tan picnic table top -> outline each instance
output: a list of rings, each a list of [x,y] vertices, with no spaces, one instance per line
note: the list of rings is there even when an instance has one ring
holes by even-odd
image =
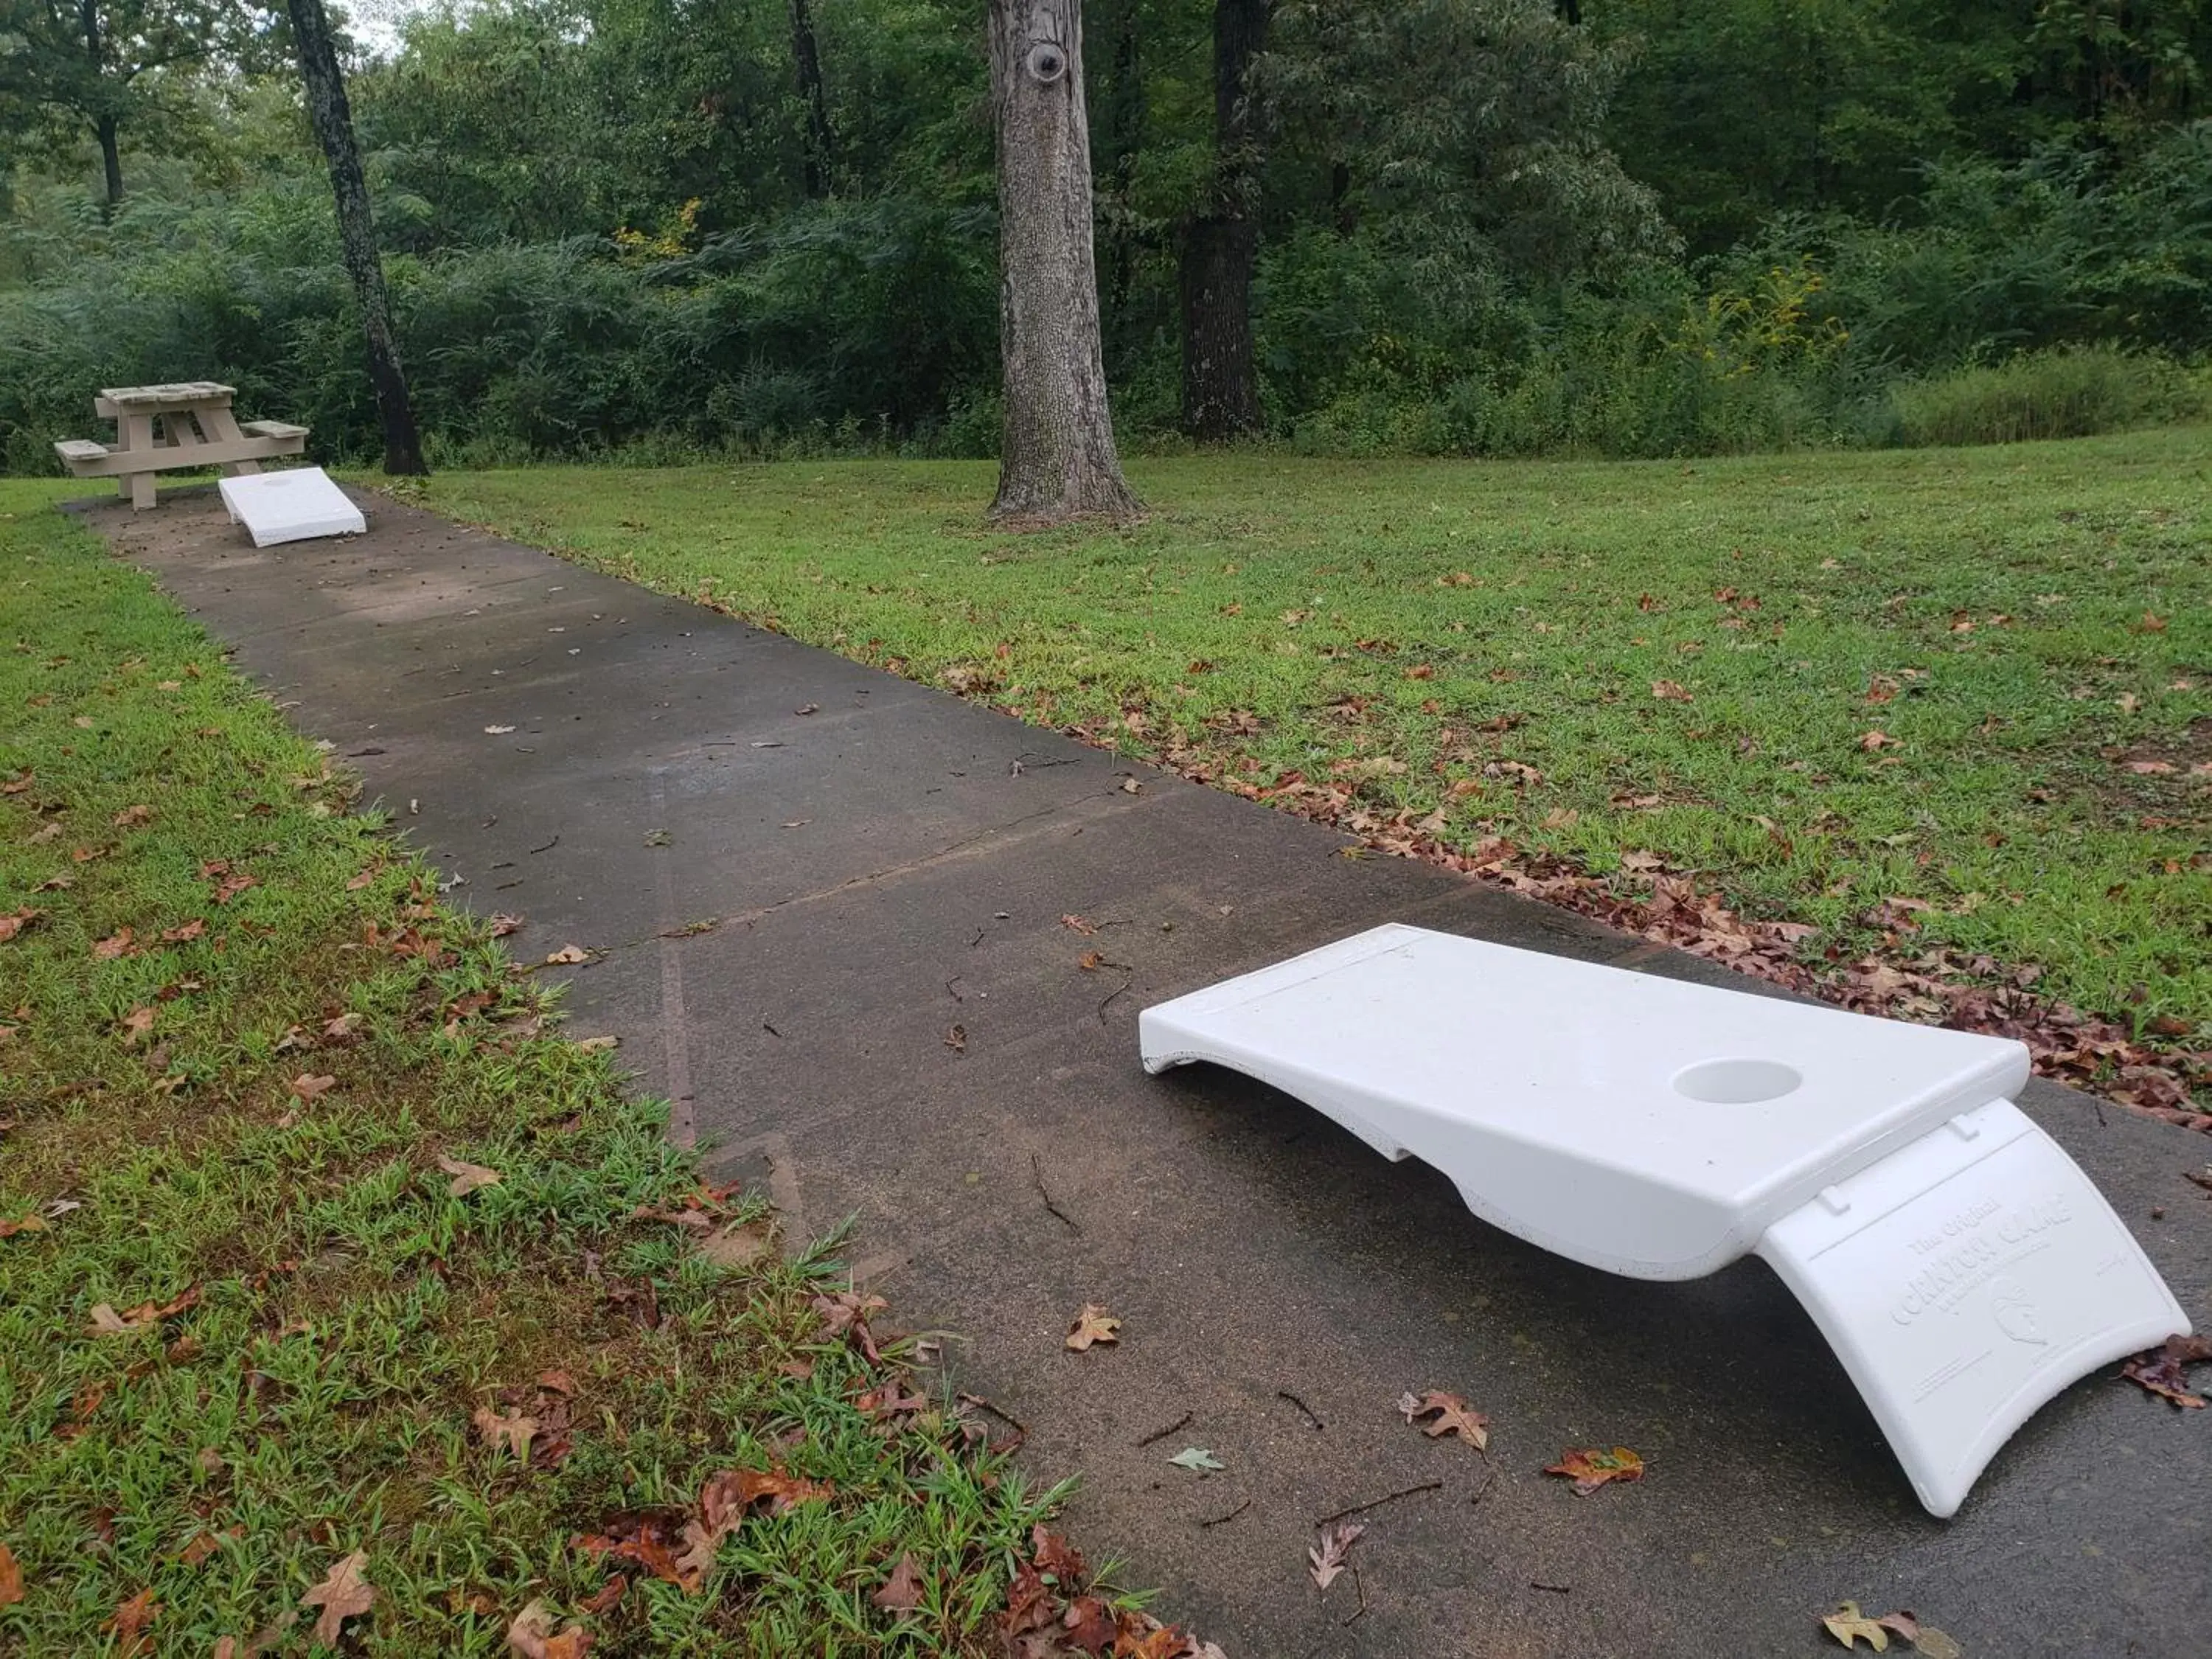
[[[99,398],[120,408],[150,413],[167,407],[228,404],[235,396],[235,387],[213,382],[198,381],[100,389]]]

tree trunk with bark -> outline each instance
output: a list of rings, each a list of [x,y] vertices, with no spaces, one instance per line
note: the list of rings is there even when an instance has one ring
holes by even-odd
[[[106,206],[111,214],[122,202],[125,191],[119,156],[119,135],[118,121],[112,114],[102,114],[94,121],[94,129],[103,162]]]
[[[389,476],[427,474],[392,328],[388,298],[377,248],[369,199],[343,82],[322,0],[286,0],[300,61],[309,118],[325,155],[335,199],[343,258],[362,311],[369,371],[386,438],[384,470]]]
[[[112,216],[123,200],[125,187],[119,157],[118,119],[111,108],[100,111],[93,119],[94,132],[101,154],[107,215]],[[91,84],[106,91],[101,22],[96,0],[80,0],[78,16]]]
[[[1080,0],[991,0],[991,44],[1001,230],[1001,343],[1004,418],[1000,482],[991,518],[1049,523],[1082,517],[1132,518],[1142,510],[1122,476],[1114,439],[1103,362],[1092,234],[1091,181],[1081,56]]]
[[[805,110],[805,133],[803,167],[804,191],[809,198],[817,198],[827,193],[832,175],[835,139],[829,117],[817,38],[807,0],[790,0],[793,57],[798,86]]]
[[[1213,15],[1217,155],[1207,201],[1183,228],[1179,285],[1182,318],[1182,414],[1185,430],[1201,441],[1218,441],[1250,434],[1261,423],[1251,317],[1251,291],[1258,248],[1259,172],[1262,157],[1261,128],[1250,82],[1251,64],[1265,44],[1272,0],[1216,0]]]

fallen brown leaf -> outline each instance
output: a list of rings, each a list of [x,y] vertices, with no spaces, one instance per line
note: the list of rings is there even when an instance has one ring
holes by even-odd
[[[92,947],[92,956],[97,960],[113,960],[132,953],[133,930],[127,926],[119,928],[116,933],[96,941]]]
[[[112,820],[112,826],[125,829],[141,826],[151,821],[155,812],[149,805],[137,804],[130,806],[114,815]]]
[[[1417,1396],[1409,1392],[1402,1395],[1396,1405],[1410,1425],[1422,1417],[1434,1415],[1435,1420],[1421,1426],[1431,1437],[1455,1435],[1480,1450],[1486,1450],[1488,1419],[1482,1413],[1470,1410],[1461,1396],[1432,1389]]]
[[[111,1616],[100,1627],[118,1638],[115,1650],[118,1659],[125,1659],[150,1650],[151,1640],[144,1632],[160,1613],[162,1604],[155,1600],[155,1592],[149,1588],[118,1604]]]
[[[453,1159],[441,1154],[436,1160],[438,1167],[453,1178],[448,1188],[450,1196],[462,1197],[483,1187],[499,1184],[503,1177],[499,1171],[482,1165]]]
[[[1563,1453],[1560,1462],[1547,1468],[1543,1473],[1572,1479],[1577,1495],[1588,1496],[1610,1482],[1633,1482],[1642,1480],[1645,1468],[1639,1455],[1626,1447],[1616,1447],[1608,1451],[1602,1449],[1570,1449]]]
[[[599,1591],[580,1605],[580,1610],[592,1616],[602,1616],[620,1601],[629,1586],[627,1577],[620,1573],[610,1577]]]
[[[288,1085],[289,1091],[303,1103],[311,1102],[336,1085],[335,1075],[319,1075],[303,1073],[292,1079]]]
[[[870,1596],[871,1602],[879,1608],[893,1612],[910,1612],[919,1606],[922,1599],[922,1588],[917,1563],[912,1552],[902,1554],[889,1577]]]
[[[1678,682],[1662,678],[1651,683],[1651,695],[1655,699],[1686,702],[1693,701],[1692,693]]]
[[[179,927],[164,931],[160,936],[162,942],[167,944],[185,943],[198,939],[204,933],[206,924],[204,919],[196,918]]]
[[[1340,1521],[1321,1528],[1317,1544],[1309,1549],[1309,1571],[1318,1589],[1323,1591],[1346,1569],[1349,1547],[1363,1534],[1365,1528],[1362,1523]]]
[[[150,1006],[140,1006],[132,1009],[125,1018],[122,1024],[126,1046],[134,1046],[150,1034],[155,1018],[155,1010]]]
[[[552,952],[544,958],[545,965],[557,965],[582,963],[590,960],[591,953],[580,946],[571,944]]]
[[[1098,1344],[1116,1344],[1122,1321],[1110,1315],[1103,1304],[1085,1303],[1071,1325],[1064,1345],[1069,1351],[1084,1352]]]
[[[949,1027],[943,1041],[943,1045],[958,1054],[964,1054],[967,1042],[967,1036],[963,1024],[956,1024]]]
[[[7,915],[0,915],[0,944],[13,940],[22,932],[43,918],[45,912],[26,907]]]
[[[583,1659],[591,1644],[591,1634],[582,1625],[572,1623],[557,1635],[553,1632],[558,1617],[543,1599],[529,1603],[511,1624],[507,1635],[508,1649],[520,1659]]]
[[[487,927],[492,938],[507,937],[520,930],[525,924],[525,919],[521,915],[507,913],[497,913],[490,917]]]
[[[1878,729],[1872,729],[1862,734],[1856,743],[1863,750],[1872,752],[1885,748],[1901,747],[1900,741]]]
[[[472,1419],[483,1443],[495,1449],[504,1449],[521,1462],[528,1462],[531,1443],[541,1427],[537,1419],[522,1414],[517,1407],[508,1407],[501,1413],[495,1413],[489,1406],[478,1407]]]
[[[0,1543],[0,1607],[21,1602],[24,1596],[24,1583],[21,1567],[11,1549],[4,1543]]]
[[[307,1591],[302,1598],[303,1605],[321,1608],[314,1630],[315,1639],[326,1646],[337,1647],[343,1621],[368,1613],[375,1602],[374,1590],[363,1576],[368,1557],[366,1552],[355,1552],[333,1565],[325,1579]]]
[[[2125,1363],[2122,1376],[2179,1407],[2194,1409],[2206,1407],[2207,1399],[2191,1390],[2185,1368],[2191,1364],[2212,1363],[2212,1340],[2200,1335],[2184,1336],[2178,1334],[2168,1337],[2160,1348],[2132,1357]]]

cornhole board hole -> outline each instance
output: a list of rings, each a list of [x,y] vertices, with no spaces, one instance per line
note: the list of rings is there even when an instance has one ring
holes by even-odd
[[[221,479],[218,486],[231,521],[245,525],[256,547],[313,538],[365,532],[367,524],[362,513],[319,466]]]
[[[1243,1072],[1319,1109],[1388,1158],[1417,1157],[1443,1172],[1480,1218],[1552,1252],[1613,1273],[1656,1280],[1695,1278],[1757,1253],[1804,1304],[1863,1396],[1927,1510],[1948,1517],[2009,1436],[2045,1403],[2083,1375],[2190,1328],[2182,1310],[2109,1205],[2072,1160],[2011,1102],[2030,1073],[2024,1045],[1596,966],[1392,924],[1148,1009],[1139,1016],[1140,1056],[1148,1073],[1202,1060]]]

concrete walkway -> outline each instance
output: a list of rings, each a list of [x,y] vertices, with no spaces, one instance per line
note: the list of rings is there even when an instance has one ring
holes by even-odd
[[[1925,1517],[1838,1366],[1790,1295],[1756,1262],[1687,1285],[1640,1284],[1574,1267],[1476,1223],[1434,1171],[1388,1163],[1295,1103],[1219,1073],[1141,1074],[1133,1027],[1140,1006],[1382,920],[1401,920],[1656,973],[1730,981],[1725,971],[1411,862],[1341,858],[1333,833],[1229,797],[1131,766],[945,696],[373,496],[366,538],[254,551],[210,497],[179,493],[144,516],[101,506],[87,515],[227,642],[307,733],[328,738],[474,907],[526,914],[525,958],[574,942],[605,953],[574,978],[574,1031],[607,1032],[723,1171],[763,1180],[809,1230],[856,1217],[860,1271],[910,1328],[943,1327],[957,1382],[1025,1423],[1036,1477],[1085,1473],[1070,1529],[1239,1659],[1330,1656],[1771,1655],[1836,1651],[1814,1620],[1839,1599],[1915,1610],[1980,1656],[2202,1653],[2212,1634],[2212,1411],[2181,1413],[2107,1377],[2077,1385],[2018,1436],[1951,1523]],[[2212,1143],[2041,1085],[2023,1103],[2111,1194],[2199,1326],[2212,1323],[2212,1199],[2184,1181]],[[1351,1578],[1319,1597],[1304,1571],[1317,1516],[1440,1480],[1370,1512]],[[1583,1498],[1538,1472],[1566,1445],[1632,1445],[1650,1462],[1645,1483]],[[1460,1392],[1494,1421],[1489,1456],[1407,1428],[1392,1402],[1428,1387]],[[1095,1299],[1127,1321],[1119,1349],[1069,1355],[1060,1340],[1078,1304]],[[1165,1461],[1188,1445],[1210,1449],[1227,1471],[1201,1480]]]

